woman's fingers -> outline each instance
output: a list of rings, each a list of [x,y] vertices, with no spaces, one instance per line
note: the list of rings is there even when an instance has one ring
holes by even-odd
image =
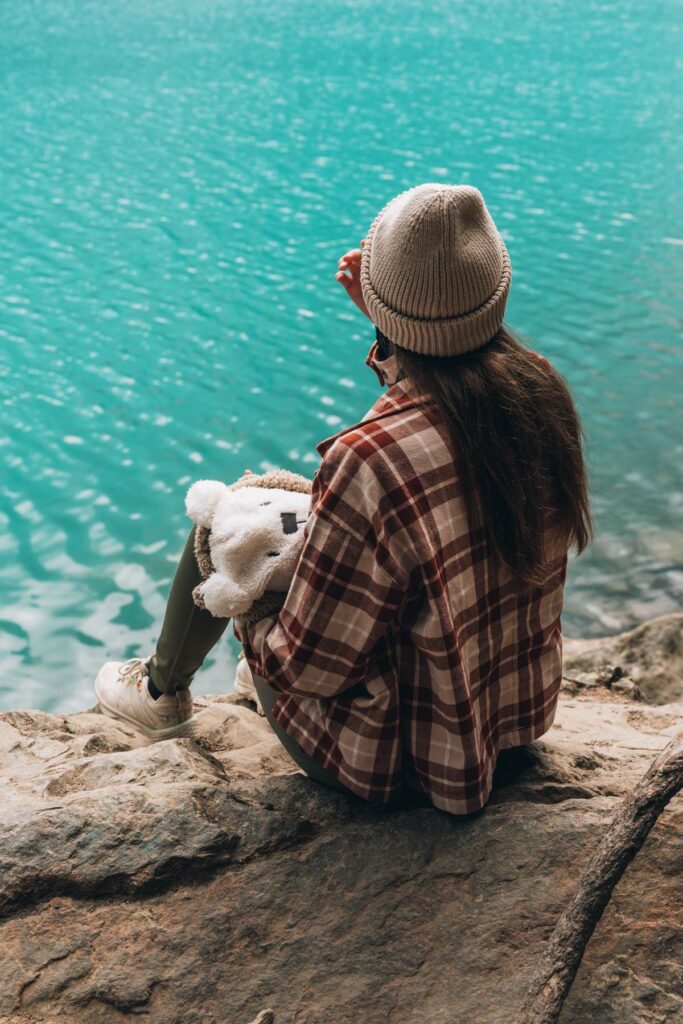
[[[358,301],[356,293],[360,294],[360,281],[359,274],[362,256],[362,248],[347,251],[338,261],[338,269],[334,276],[337,281],[354,297],[354,301]],[[365,243],[364,238],[361,242],[362,247]]]
[[[334,276],[337,281],[342,285],[350,296],[356,301],[361,291],[359,279],[348,275],[340,271],[338,271]]]
[[[338,261],[338,266],[340,267],[359,264],[362,256],[362,252],[359,248],[355,250],[351,250],[344,254]]]

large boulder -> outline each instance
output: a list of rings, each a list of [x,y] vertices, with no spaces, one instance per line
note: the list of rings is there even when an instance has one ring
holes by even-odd
[[[279,1024],[509,1024],[542,948],[620,800],[683,722],[683,704],[648,704],[673,696],[678,676],[668,666],[681,652],[682,616],[671,616],[616,639],[568,643],[566,686],[556,723],[543,742],[502,759],[491,801],[483,813],[461,820],[431,809],[385,810],[323,789],[297,772],[260,716],[229,697],[198,698],[199,738],[150,744],[132,730],[93,712],[60,716],[21,710],[0,715],[0,1022],[108,1023],[138,1018],[157,1024],[245,1024],[270,1005]],[[658,1024],[683,1020],[682,800],[674,799],[620,884],[589,946],[561,1019],[564,1024]]]

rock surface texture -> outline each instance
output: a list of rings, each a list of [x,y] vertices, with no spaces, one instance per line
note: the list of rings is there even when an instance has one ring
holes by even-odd
[[[198,698],[199,738],[151,744],[128,728],[93,712],[61,716],[22,710],[0,715],[1,840],[0,847],[0,1022],[112,1023],[137,1018],[157,1024],[247,1024],[269,1006],[280,1024],[507,1024],[519,1005],[534,964],[619,800],[683,723],[681,672],[683,616],[669,616],[615,639],[566,643],[566,686],[555,726],[540,744],[505,757],[490,804],[480,815],[460,820],[428,808],[391,812],[324,790],[297,773],[262,718],[230,697]],[[683,800],[674,799],[622,880],[597,929],[561,1016],[562,1024],[657,1024],[683,1022]]]

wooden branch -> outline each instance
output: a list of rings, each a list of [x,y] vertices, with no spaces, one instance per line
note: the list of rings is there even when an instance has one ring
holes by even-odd
[[[269,1009],[267,1009],[260,1012],[257,1017],[250,1024],[274,1024],[275,1019],[273,1011]]]
[[[652,763],[640,782],[617,810],[599,846],[591,858],[572,900],[558,921],[527,991],[521,1012],[516,1019],[516,1024],[556,1024],[564,1002],[577,972],[587,944],[611,897],[613,890],[628,865],[638,852],[663,809],[683,787],[683,732],[680,732]]]

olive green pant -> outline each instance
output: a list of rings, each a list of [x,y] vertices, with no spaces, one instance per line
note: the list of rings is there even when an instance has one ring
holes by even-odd
[[[194,553],[194,527],[188,538],[172,583],[162,628],[149,668],[152,681],[161,692],[168,693],[187,688],[208,654],[226,630],[229,620],[212,616],[207,610],[197,607],[192,596],[193,588],[202,581]],[[280,741],[292,758],[311,778],[335,790],[349,792],[345,786],[308,756],[273,718],[272,709],[279,695],[261,677],[255,677],[255,686],[267,720]]]
[[[161,692],[170,693],[189,687],[195,674],[211,650],[226,630],[229,620],[224,618],[215,618],[207,610],[196,607],[192,595],[193,588],[202,582],[194,552],[194,527],[188,538],[172,583],[162,628],[149,668],[152,681]],[[273,717],[273,707],[279,695],[261,677],[254,677],[254,683],[267,720],[283,746],[298,766],[312,779],[332,789],[347,793],[352,792],[332,774],[316,763],[282,727]],[[393,804],[402,808],[420,806],[429,803],[423,795],[406,786]]]

